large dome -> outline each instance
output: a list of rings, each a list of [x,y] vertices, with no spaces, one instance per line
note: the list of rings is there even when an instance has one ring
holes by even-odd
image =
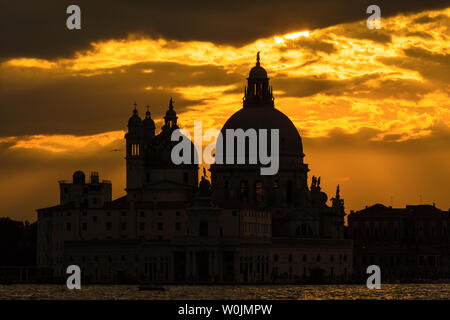
[[[258,52],[255,66],[250,72],[244,92],[243,108],[234,113],[225,123],[216,141],[215,158],[216,162],[210,167],[215,204],[227,208],[246,208],[266,206],[285,207],[296,205],[306,206],[309,200],[307,180],[308,165],[303,162],[304,155],[301,137],[292,121],[284,114],[275,108],[273,93],[266,70],[261,66]],[[278,141],[274,140],[272,130],[278,130]],[[275,225],[276,234],[282,234]]]
[[[269,154],[271,154],[270,147],[270,129],[279,129],[279,156],[298,157],[302,163],[304,155],[301,138],[295,126],[287,116],[275,108],[272,88],[269,84],[269,79],[265,70],[260,65],[260,58],[258,51],[256,66],[252,68],[250,72],[243,102],[243,108],[232,115],[227,121],[222,129],[222,138],[217,142],[223,146],[216,151],[218,158],[224,160],[234,155],[230,153],[227,155],[226,129],[241,129],[245,131],[249,129],[254,129],[258,133],[259,129],[267,129]],[[258,146],[250,146],[246,143],[245,158],[251,152],[259,152],[260,139],[258,139]],[[234,156],[236,160],[237,148]]]
[[[225,137],[226,129],[241,129],[246,130],[252,128],[258,131],[258,129],[279,129],[280,155],[287,155],[303,157],[303,150],[301,138],[295,126],[287,116],[275,108],[271,107],[267,107],[265,108],[242,108],[231,116],[224,125],[221,131],[223,136]]]

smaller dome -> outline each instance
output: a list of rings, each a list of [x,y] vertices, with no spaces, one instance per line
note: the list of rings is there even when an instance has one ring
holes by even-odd
[[[171,109],[169,109],[168,111],[167,109],[166,116],[167,117],[172,117],[170,118],[176,117],[176,113],[175,110]]]
[[[85,175],[83,171],[77,170],[73,175],[73,184],[85,184]]]
[[[143,123],[144,127],[149,128],[155,128],[155,124],[152,118],[149,110],[149,106],[147,106],[147,110],[145,118],[143,121]]]
[[[251,69],[249,74],[249,78],[256,79],[266,79],[267,77],[267,73],[265,69],[258,65]]]
[[[128,125],[130,127],[140,126],[142,123],[142,119],[139,117],[137,109],[135,108],[133,111],[133,115],[129,118]]]

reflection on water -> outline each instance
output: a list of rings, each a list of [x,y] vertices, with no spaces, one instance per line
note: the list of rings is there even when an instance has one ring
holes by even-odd
[[[0,299],[151,299],[163,299],[167,300],[176,299],[182,300],[225,299],[273,299],[297,299],[301,300],[310,299],[314,300],[329,299],[335,300],[346,299],[450,299],[450,284],[387,284],[382,286],[382,290],[369,290],[365,285],[321,285],[316,286],[288,285],[256,286],[165,286],[166,290],[162,292],[156,291],[139,291],[137,286],[115,285],[104,286],[98,285],[82,286],[82,290],[68,290],[65,285],[0,285]]]

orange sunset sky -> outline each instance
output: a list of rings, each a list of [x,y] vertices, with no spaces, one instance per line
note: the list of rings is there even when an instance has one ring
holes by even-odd
[[[164,7],[146,6],[140,1],[124,9],[113,0],[105,10],[81,1],[82,27],[81,31],[68,31],[65,26],[65,2],[44,1],[43,8],[18,8],[14,3],[2,8],[0,76],[0,215],[35,221],[35,209],[55,205],[59,198],[57,180],[70,179],[74,170],[98,171],[101,178],[113,181],[113,197],[123,196],[125,184],[124,134],[135,100],[142,117],[148,104],[158,131],[170,98],[174,99],[180,126],[191,130],[195,119],[203,121],[203,129],[221,128],[227,118],[242,107],[243,90],[249,70],[255,63],[256,52],[261,51],[261,65],[267,70],[273,86],[276,106],[294,122],[303,140],[305,159],[311,170],[308,177],[321,176],[322,188],[331,197],[339,183],[347,211],[358,210],[375,203],[403,207],[407,204],[432,203],[444,210],[450,209],[450,8],[437,1],[399,1],[405,7],[393,7],[380,1],[382,29],[366,29],[366,1],[344,4],[329,0],[310,4],[300,1],[261,2],[260,6],[233,2],[196,8],[180,6]]]

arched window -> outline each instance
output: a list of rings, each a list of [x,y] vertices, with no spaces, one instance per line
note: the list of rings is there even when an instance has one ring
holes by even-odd
[[[248,182],[245,180],[244,180],[240,182],[240,200],[241,202],[245,202],[248,201]]]
[[[131,147],[131,155],[134,156],[139,156],[139,144],[132,144]]]
[[[256,181],[255,184],[255,200],[258,204],[259,203],[263,202],[263,182],[261,181]]]
[[[301,226],[301,233],[302,235],[306,235],[307,233],[307,228],[306,224],[303,223]]]
[[[208,236],[208,222],[206,221],[201,221],[199,225],[199,236],[204,236],[202,237]]]
[[[288,180],[286,184],[286,199],[287,203],[292,203],[293,197],[293,185],[292,180]]]

